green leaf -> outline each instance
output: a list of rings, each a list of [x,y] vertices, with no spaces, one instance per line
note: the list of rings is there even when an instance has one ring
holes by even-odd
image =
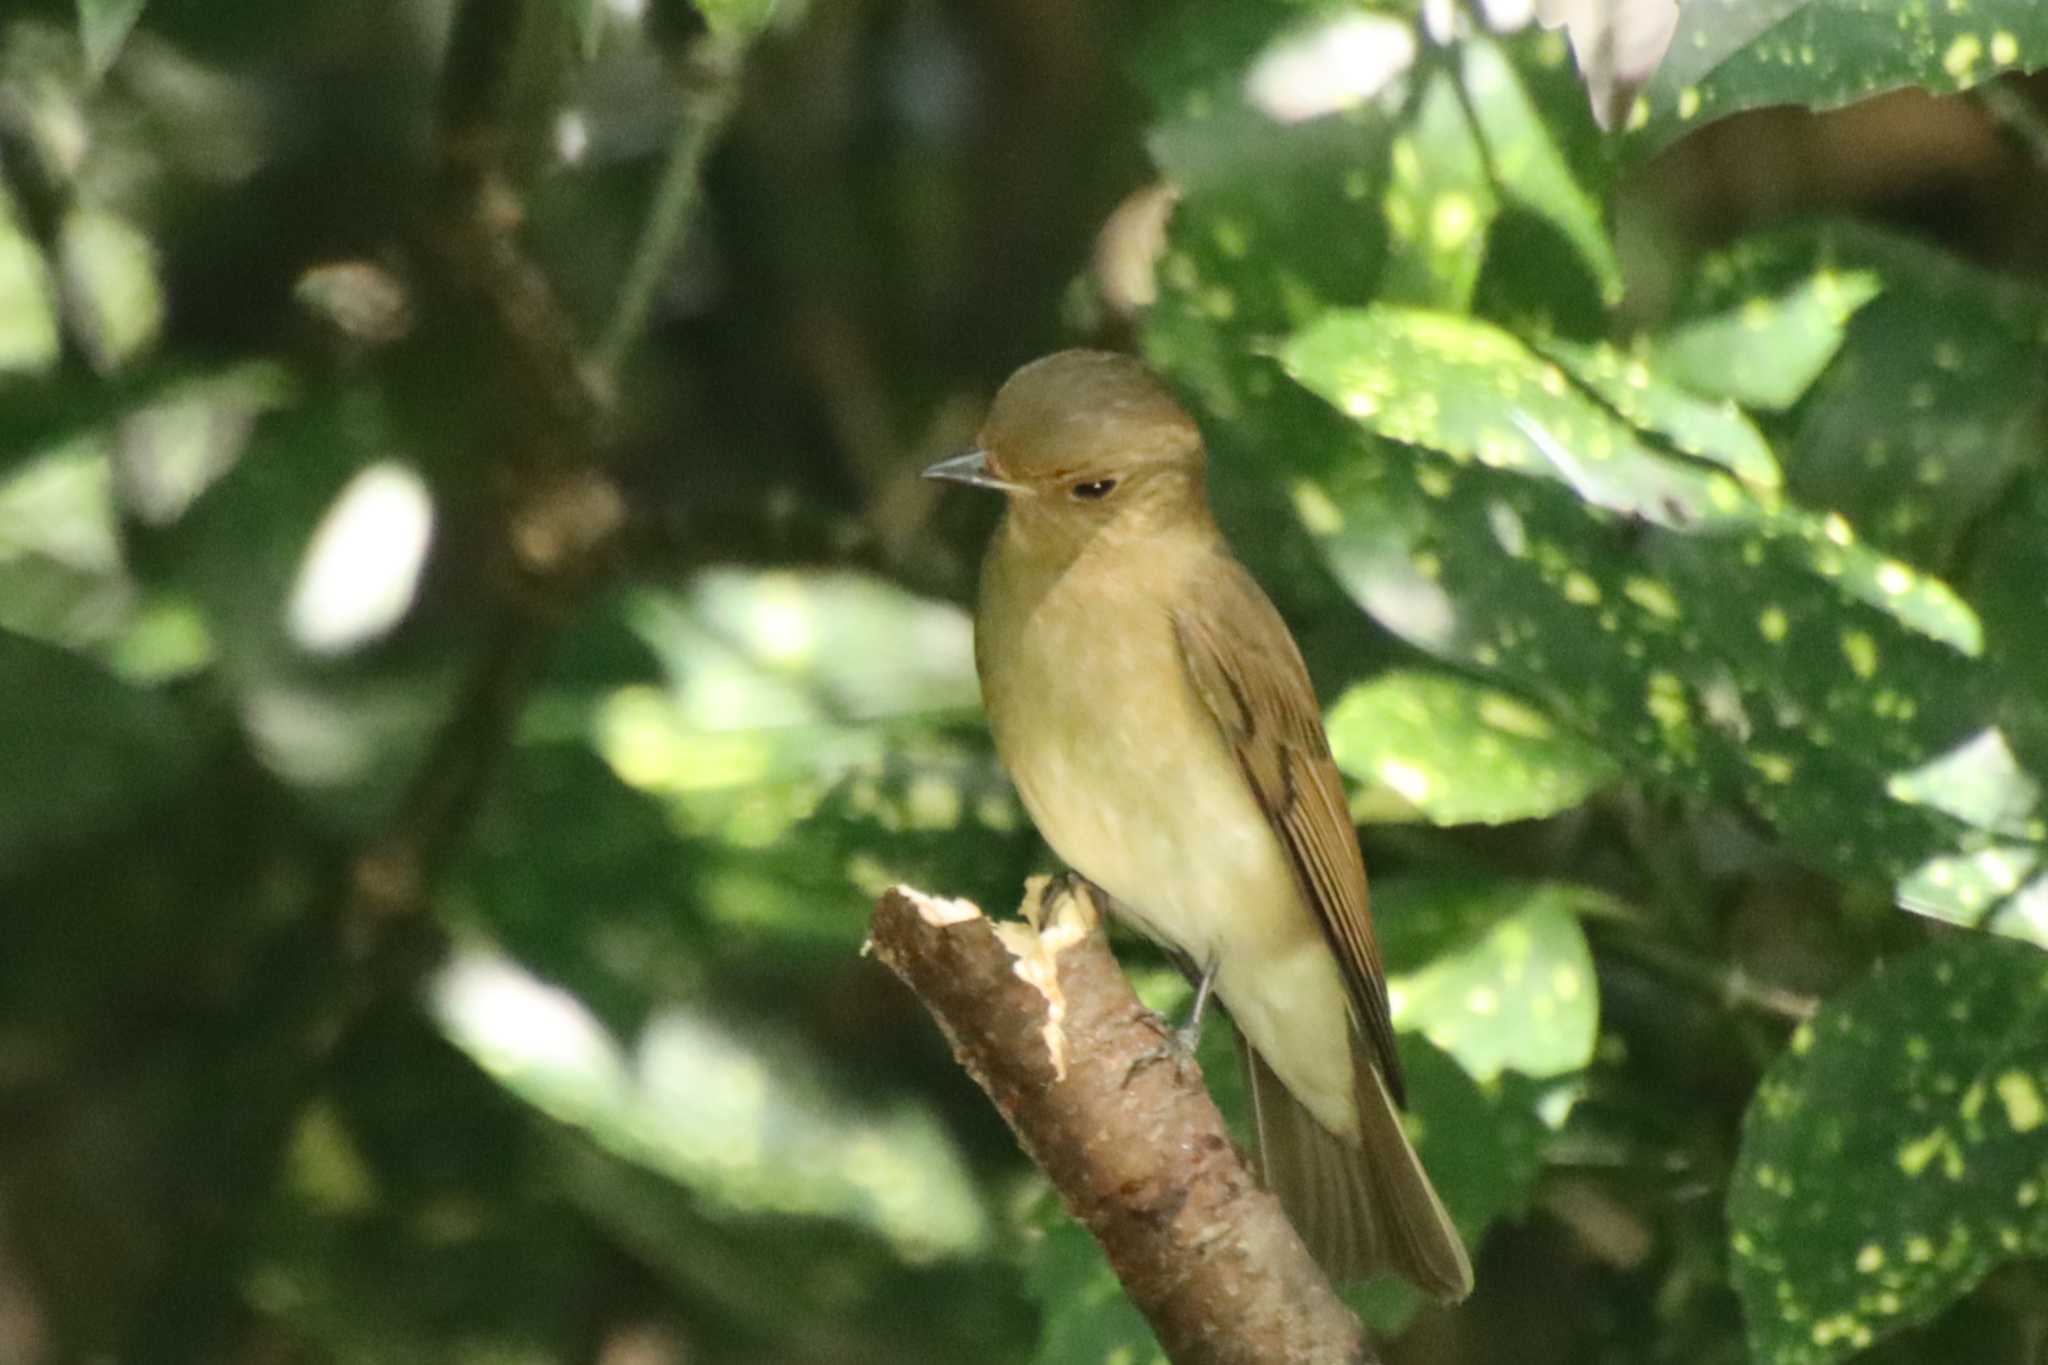
[[[141,231],[122,217],[98,210],[75,209],[64,217],[56,249],[72,322],[80,343],[100,373],[109,373],[129,363],[155,340],[163,323],[165,304],[153,245]]]
[[[1546,817],[1576,805],[1616,775],[1615,765],[1600,749],[1556,725],[1548,715],[1509,693],[1446,674],[1397,671],[1349,689],[1330,710],[1326,724],[1338,765],[1351,777],[1387,791],[1437,824],[1497,823]],[[1360,798],[1374,809],[1374,792]]]
[[[96,81],[109,70],[145,7],[146,0],[77,0],[79,33],[89,72]]]
[[[1707,294],[1713,303],[1689,305],[1687,318],[1654,340],[1654,368],[1697,393],[1732,399],[1748,407],[1781,410],[1795,403],[1828,365],[1843,342],[1848,321],[1880,292],[1879,278],[1868,271],[1844,271],[1824,265],[1810,276],[1766,284],[1758,280],[1754,248],[1746,243],[1725,255],[1709,259],[1698,272],[1695,294]]]
[[[595,745],[623,782],[667,802],[680,831],[703,844],[696,877],[704,910],[720,923],[836,952],[856,945],[866,922],[861,910],[885,886],[907,880],[1002,904],[1014,898],[1033,839],[979,723],[970,620],[957,606],[924,600],[863,575],[720,571],[703,575],[684,593],[636,591],[626,608],[635,632],[661,662],[667,686],[636,682],[612,690],[596,702],[589,721]]]
[[[1772,1365],[1826,1365],[1943,1311],[2001,1263],[2048,1253],[2048,972],[2048,960],[2030,946],[1955,934],[1887,966],[1823,1008],[1766,1073],[1746,1119],[1728,1206],[1735,1279],[1756,1358]]]
[[[0,375],[45,374],[56,365],[61,353],[57,293],[46,261],[37,244],[21,226],[11,197],[0,187]]]
[[[1397,1028],[1422,1033],[1480,1082],[1494,1082],[1508,1069],[1533,1078],[1555,1077],[1583,1069],[1591,1060],[1598,1024],[1598,992],[1590,952],[1575,913],[1594,893],[1560,884],[1406,878],[1380,880],[1374,886],[1375,912],[1388,967],[1388,986]]]
[[[2035,70],[2048,63],[2048,13],[2032,0],[1973,0],[1970,4],[1896,3],[1891,0],[1724,0],[1679,5],[1679,26],[1669,52],[1629,118],[1631,150],[1645,156],[1690,128],[1741,110],[1787,104],[1816,109],[1833,109],[1890,90],[1916,85],[1939,93],[1968,89],[2008,71]]]
[[[1665,458],[1573,385],[1560,368],[1532,353],[1510,334],[1485,323],[1444,313],[1376,306],[1361,310],[1332,310],[1287,340],[1279,356],[1292,377],[1380,435],[1437,450],[1456,459],[1561,482],[1594,506],[1674,527],[1739,525],[1760,520],[1760,510],[1735,481],[1717,471]]]
[[[1885,794],[1892,774],[1926,763],[1983,725],[1992,694],[1989,670],[1969,663],[1984,641],[1976,615],[1945,585],[1868,549],[1843,517],[1806,510],[1707,466],[1667,455],[1507,334],[1468,319],[1382,308],[1329,314],[1283,346],[1289,372],[1369,431],[1425,448],[1323,440],[1323,468],[1296,480],[1296,505],[1356,600],[1402,637],[1442,657],[1492,672],[1650,779],[1737,795],[1807,854],[1854,875],[1902,875],[1926,858],[1956,851],[1952,819]]]
[[[792,24],[798,21],[806,5],[803,0],[695,0],[696,7],[713,33],[742,42],[750,40],[772,26]]]
[[[2043,411],[2048,411],[2048,293],[2020,279],[1983,270],[1927,244],[1853,225],[1831,225],[1818,231],[1792,232],[1756,241],[1739,251],[1753,273],[1820,268],[1866,273],[1882,280],[1882,293],[1854,315],[1835,361],[1813,387],[1797,416],[1797,435],[1784,451],[1789,484],[1804,501],[1838,508],[1885,551],[1930,568],[1943,569],[1989,507],[2006,492],[2015,473],[2037,459]]]
[[[1784,481],[1776,460],[1761,433],[1733,401],[1716,402],[1694,396],[1653,370],[1646,360],[1628,355],[1611,345],[1581,346],[1559,340],[1538,342],[1538,349],[1637,429],[1664,437],[1677,451],[1721,466],[1754,489],[1777,489]]]
[[[1907,910],[1965,928],[1978,929],[2048,947],[2048,877],[2025,881],[2039,867],[2044,850],[2039,843],[2022,845],[1994,844],[1966,853],[1933,857],[1899,879],[1896,890],[1897,903]]]
[[[1488,174],[1485,154],[1463,107],[1454,73],[1444,70],[1430,77],[1411,122],[1396,135],[1392,144],[1391,173],[1381,206],[1388,225],[1389,255],[1380,292],[1390,302],[1458,309],[1468,307],[1480,272],[1488,230],[1501,208],[1499,196]]]
[[[1509,203],[1522,205],[1555,227],[1572,246],[1598,286],[1605,303],[1618,303],[1624,290],[1620,264],[1606,229],[1600,202],[1587,192],[1507,54],[1496,42],[1475,37],[1461,44],[1462,78],[1503,195]]]
[[[565,17],[576,40],[580,56],[587,62],[595,58],[602,42],[605,20],[605,6],[603,0],[561,0]]]
[[[842,1219],[870,1229],[915,1261],[979,1251],[988,1238],[988,1220],[964,1160],[934,1116],[921,1106],[840,1096],[810,1069],[801,1053],[754,1029],[743,1033],[730,1020],[670,1003],[648,1017],[628,1048],[575,998],[492,952],[461,951],[432,986],[433,1010],[447,1036],[508,1090],[555,1119],[582,1130],[607,1150],[691,1188],[728,1215],[804,1215]]]
[[[1892,776],[1886,789],[1894,799],[1938,809],[1980,830],[2038,840],[2048,839],[2048,826],[2040,818],[2041,783],[2020,768],[2003,734],[1994,726],[1978,733],[1952,750],[1915,769]]]
[[[56,847],[83,847],[106,826],[144,810],[192,776],[203,752],[199,738],[180,711],[163,697],[127,685],[76,655],[0,630],[0,694],[10,699],[10,724],[0,728],[0,771],[10,776],[0,787],[0,875],[21,872],[34,858]]]

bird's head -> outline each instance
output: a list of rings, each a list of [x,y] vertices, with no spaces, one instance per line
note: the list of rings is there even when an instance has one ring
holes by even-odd
[[[1088,531],[1119,520],[1177,515],[1189,500],[1202,508],[1204,455],[1200,432],[1166,387],[1143,363],[1130,357],[1102,351],[1068,349],[1023,366],[998,391],[973,452],[930,466],[924,476],[994,490],[1009,496],[1013,516],[1038,525]]]

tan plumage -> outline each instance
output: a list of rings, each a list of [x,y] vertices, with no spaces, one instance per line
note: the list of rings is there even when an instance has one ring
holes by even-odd
[[[1265,1177],[1324,1266],[1340,1280],[1392,1271],[1442,1299],[1462,1298],[1472,1286],[1468,1256],[1398,1124],[1400,1074],[1362,860],[1306,668],[1278,613],[1221,539],[1207,508],[1200,434],[1163,386],[1133,359],[1074,350],[1025,366],[996,397],[977,455],[934,468],[936,475],[1003,489],[1009,507],[985,561],[976,637],[978,662],[995,742],[1042,834],[1066,862],[1112,895],[1118,911],[1197,968],[1216,965],[1216,991],[1243,1040]]]

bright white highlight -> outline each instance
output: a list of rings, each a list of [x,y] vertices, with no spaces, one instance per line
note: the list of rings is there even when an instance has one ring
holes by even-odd
[[[1297,123],[1358,105],[1379,93],[1414,65],[1417,43],[1411,26],[1388,15],[1349,15],[1278,42],[1259,57],[1245,79],[1246,101],[1278,122]]]
[[[287,605],[286,624],[292,640],[312,654],[339,655],[373,641],[394,627],[412,606],[431,543],[434,517],[431,496],[422,478],[408,467],[387,460],[365,469],[350,481],[328,511],[310,541]]]

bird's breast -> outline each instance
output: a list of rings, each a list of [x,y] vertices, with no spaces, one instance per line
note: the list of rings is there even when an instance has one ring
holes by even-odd
[[[1315,932],[1299,900],[1285,854],[1215,726],[1187,680],[1167,604],[1117,586],[1058,584],[1022,610],[985,612],[982,629],[1002,634],[981,643],[986,701],[998,749],[1038,829],[1063,860],[1111,893],[1148,934],[1202,962],[1250,934]]]
[[[1039,831],[1063,861],[1111,894],[1139,929],[1202,966],[1218,965],[1217,991],[1242,1033],[1326,1127],[1347,1137],[1357,1134],[1347,1001],[1336,960],[1301,892],[1285,849],[1187,675],[1173,626],[1170,565],[1153,565],[1151,579],[1074,575],[1035,580],[994,552],[985,571],[976,642],[985,700],[998,751]]]

